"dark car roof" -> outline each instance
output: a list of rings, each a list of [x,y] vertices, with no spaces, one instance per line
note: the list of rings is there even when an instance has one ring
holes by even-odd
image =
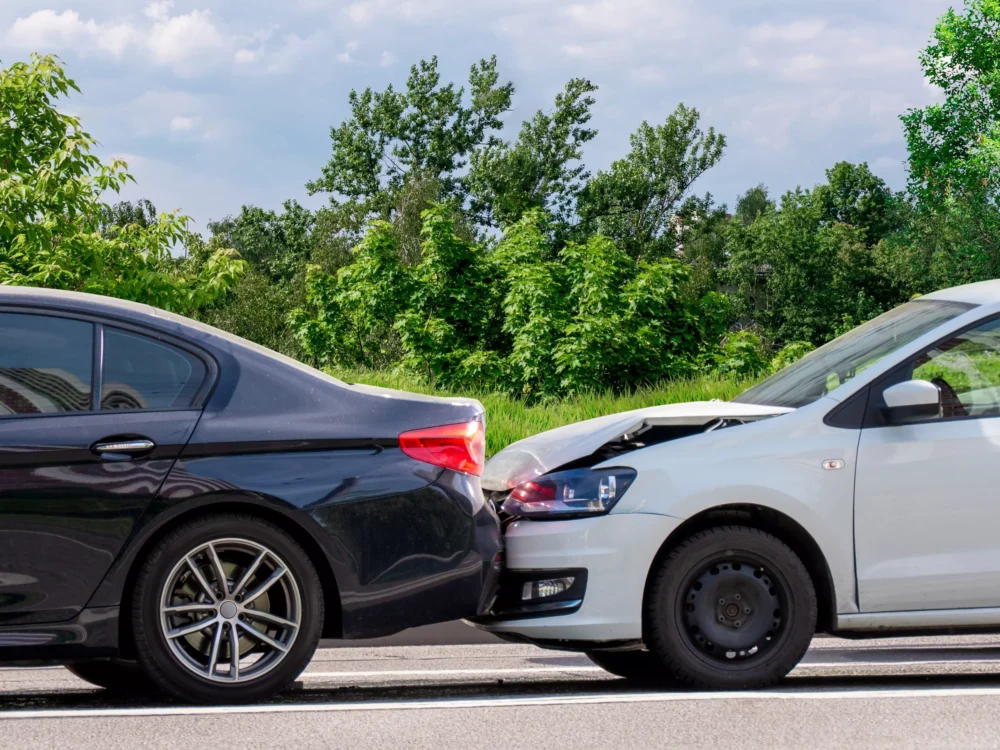
[[[447,404],[457,407],[464,407],[472,413],[481,413],[484,407],[474,399],[452,397],[446,398],[373,386],[349,384],[297,360],[225,331],[201,322],[145,304],[94,294],[44,288],[0,285],[0,305],[12,305],[62,310],[112,318],[146,326],[189,339],[219,353],[230,354],[243,363],[243,370],[254,359],[259,365],[267,361],[271,367],[294,371],[298,380],[315,383],[316,379],[356,394],[381,401],[387,398],[432,404]]]
[[[0,304],[35,306],[110,317],[137,323],[141,323],[170,332],[178,332],[177,329],[187,329],[187,333],[197,332],[201,335],[195,338],[209,337],[217,345],[224,343],[232,347],[244,348],[280,361],[297,369],[303,369],[325,377],[341,385],[346,383],[299,362],[253,342],[202,322],[142,303],[93,294],[71,291],[19,286],[0,286]]]

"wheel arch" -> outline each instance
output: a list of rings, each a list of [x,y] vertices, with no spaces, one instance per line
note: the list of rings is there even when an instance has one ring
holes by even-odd
[[[164,535],[195,518],[226,513],[235,513],[255,517],[273,524],[287,533],[303,548],[315,567],[320,578],[324,597],[325,611],[321,631],[323,638],[339,638],[342,634],[342,617],[340,592],[331,563],[319,543],[307,529],[284,513],[264,505],[232,499],[221,499],[217,502],[197,505],[172,515],[154,528],[146,532],[144,540],[131,554],[131,559],[121,592],[119,611],[119,650],[122,657],[134,656],[131,610],[137,577],[144,561],[155,546]]]
[[[830,632],[834,626],[837,608],[835,588],[831,571],[825,556],[812,535],[797,521],[784,513],[767,507],[749,504],[727,504],[706,509],[688,518],[671,533],[660,547],[647,573],[643,596],[643,612],[647,611],[646,604],[653,575],[667,554],[683,540],[694,533],[717,526],[734,524],[752,527],[771,534],[779,539],[795,552],[804,564],[816,590],[818,609],[817,632]]]

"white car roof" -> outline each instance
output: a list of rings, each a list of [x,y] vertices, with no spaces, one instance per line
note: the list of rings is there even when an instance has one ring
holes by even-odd
[[[919,299],[946,300],[981,305],[986,305],[1000,303],[1000,279],[968,284],[950,288],[924,295]]]

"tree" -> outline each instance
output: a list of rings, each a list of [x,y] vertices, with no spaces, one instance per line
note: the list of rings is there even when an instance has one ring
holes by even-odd
[[[931,43],[919,56],[926,80],[941,89],[945,99],[938,103],[907,111],[902,118],[909,154],[909,191],[914,196],[915,210],[925,240],[928,229],[945,227],[949,243],[953,243],[955,278],[985,279],[1000,276],[1000,87],[1000,4],[994,0],[966,0],[964,14],[951,9],[938,20]],[[939,251],[931,250],[917,264],[918,268]],[[930,243],[940,247],[941,240]]]
[[[736,206],[734,217],[746,226],[750,225],[760,216],[773,206],[773,201],[770,200],[768,189],[762,182],[751,188],[737,198]]]
[[[314,266],[309,268],[306,279],[305,304],[289,313],[289,320],[304,351],[318,364],[347,367],[383,368],[398,362],[401,352],[398,335],[393,327],[397,317],[404,309],[413,290],[409,270],[401,265],[392,226],[386,222],[374,222],[353,254],[355,261],[331,275]]]
[[[412,293],[395,323],[404,353],[403,366],[431,377],[447,385],[468,381],[470,372],[475,373],[476,379],[498,382],[501,374],[500,355],[495,352],[487,354],[496,338],[495,331],[501,326],[493,325],[497,299],[496,286],[484,250],[457,233],[453,212],[446,205],[438,204],[423,212],[422,240],[422,260],[410,273]]]
[[[170,251],[188,237],[187,218],[176,213],[159,215],[153,223],[134,222],[117,228],[108,226],[106,219],[114,212],[101,199],[107,191],[116,192],[132,179],[121,159],[104,165],[92,151],[96,141],[82,129],[79,119],[56,109],[56,100],[78,89],[55,57],[34,55],[29,60],[0,70],[0,283],[42,286],[90,292],[145,302],[186,314],[215,302],[226,294],[246,268],[232,250],[220,249],[196,264],[179,263]]]
[[[292,313],[292,321],[305,352],[322,363],[343,366],[401,366],[451,388],[475,385],[498,388],[529,398],[556,396],[598,388],[619,390],[691,373],[711,357],[730,318],[726,300],[715,293],[697,297],[690,292],[687,267],[675,258],[635,263],[607,238],[597,235],[582,243],[570,242],[556,253],[545,213],[538,208],[527,211],[518,223],[507,228],[494,249],[469,241],[458,233],[450,207],[441,204],[424,212],[422,260],[415,266],[401,265],[391,224],[376,222],[355,251],[356,261],[333,276],[311,270],[305,306]]]
[[[663,125],[654,127],[644,122],[631,138],[631,151],[624,159],[614,162],[609,170],[600,172],[588,183],[581,196],[579,209],[584,235],[599,233],[611,238],[632,260],[663,258],[673,254],[677,242],[670,230],[670,222],[694,182],[721,159],[726,143],[725,136],[710,128],[705,133],[699,128],[699,112],[680,104]]]
[[[592,116],[591,109],[596,100],[590,95],[598,88],[585,78],[571,79],[556,99],[553,111],[549,113],[539,110],[532,119],[524,122],[517,140],[512,144],[495,139],[471,154],[471,166],[468,182],[472,198],[471,211],[480,223],[491,227],[508,226],[518,222],[527,211],[537,208],[547,211],[565,230],[575,216],[577,196],[589,176],[581,162],[583,146],[597,135],[597,131],[586,127]]]
[[[868,171],[866,165],[839,164],[827,171],[828,182],[809,191],[799,188],[784,195],[779,206],[770,205],[749,226],[738,220],[728,225],[727,248],[730,257],[725,279],[737,289],[737,307],[744,318],[755,323],[772,346],[800,340],[818,345],[901,301],[897,288],[886,278],[876,245],[899,218],[890,210],[893,200],[882,182]]]
[[[316,220],[314,214],[292,199],[283,203],[284,210],[281,214],[255,206],[243,205],[238,216],[228,216],[218,221],[208,221],[208,228],[211,233],[209,248],[221,246],[234,248],[257,271],[276,281],[288,280],[309,261],[312,247],[311,234]]]
[[[822,206],[825,221],[848,224],[860,230],[868,244],[873,245],[902,226],[899,202],[901,198],[890,189],[883,180],[872,173],[866,163],[854,164],[847,162],[839,162],[826,172],[827,183],[817,186],[814,197]]]
[[[405,183],[414,180],[428,180],[441,184],[440,199],[465,195],[462,173],[472,150],[491,140],[503,126],[501,115],[510,109],[514,89],[512,83],[500,84],[495,56],[472,66],[469,78],[469,97],[466,103],[465,89],[441,84],[437,56],[412,67],[405,92],[398,92],[390,85],[380,93],[369,88],[360,94],[352,90],[349,99],[352,117],[331,130],[332,154],[319,179],[306,184],[310,194],[328,192],[345,228],[358,232],[370,219],[389,220]]]
[[[720,283],[719,274],[727,264],[727,250],[726,245],[727,227],[731,220],[725,204],[719,205],[714,204],[712,196],[708,194],[702,197],[690,196],[678,209],[671,223],[675,244],[674,253],[690,270],[689,283],[697,295],[717,290]]]
[[[157,223],[158,213],[154,204],[147,199],[139,199],[134,202],[122,201],[105,207],[102,211],[102,224],[106,230],[114,230],[114,228],[135,224],[145,229]]]

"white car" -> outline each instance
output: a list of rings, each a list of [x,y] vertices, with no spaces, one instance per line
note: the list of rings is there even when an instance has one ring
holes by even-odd
[[[509,446],[489,461],[481,483],[505,516],[505,571],[492,614],[477,625],[506,638],[585,652],[600,666],[628,678],[677,681],[700,688],[754,688],[776,683],[799,662],[816,631],[855,637],[1000,629],[1000,280],[939,291],[905,304],[840,337],[730,401],[675,404],[602,417],[536,435]]]

